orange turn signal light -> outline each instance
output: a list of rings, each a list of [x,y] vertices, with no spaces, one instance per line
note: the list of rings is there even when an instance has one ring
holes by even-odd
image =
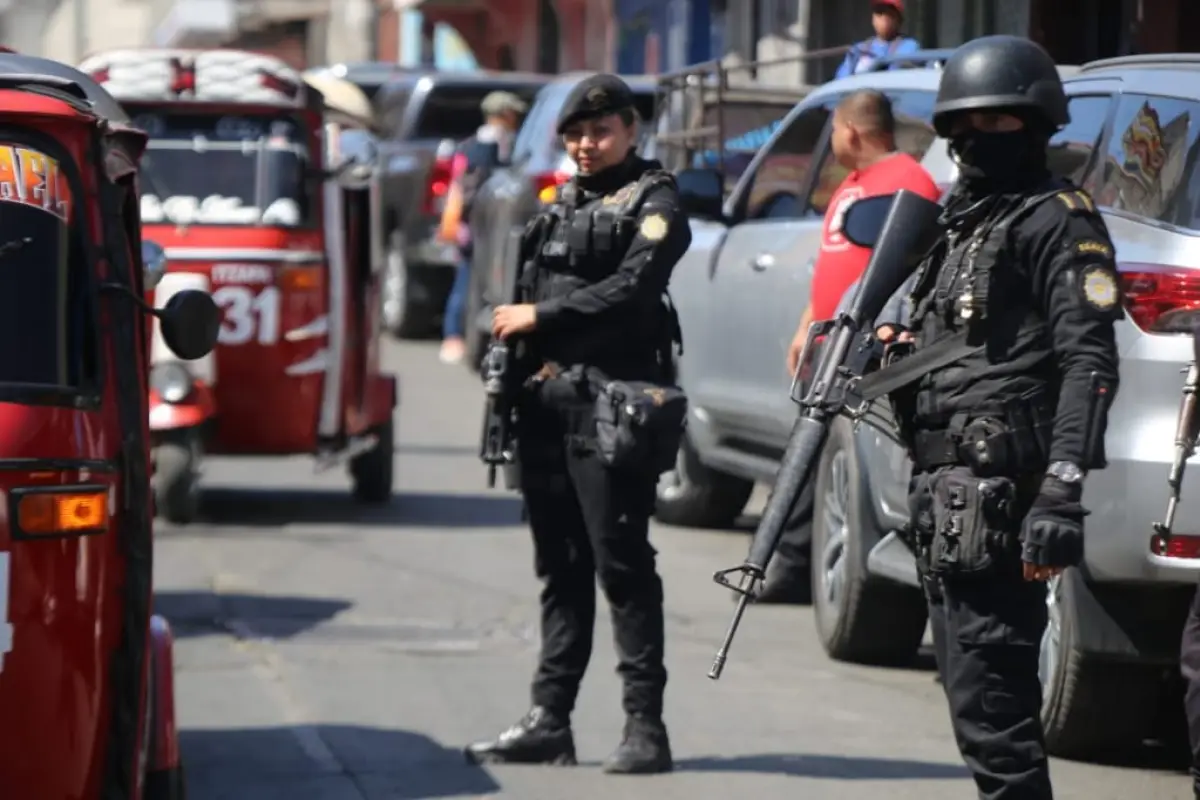
[[[538,197],[539,201],[544,204],[549,204],[554,202],[557,196],[557,185],[552,185],[544,188],[539,192]]]
[[[280,273],[279,283],[282,289],[304,290],[321,289],[324,284],[324,266],[318,266],[312,267],[307,266],[303,267],[288,267]]]
[[[17,526],[22,533],[33,535],[49,535],[82,533],[106,528],[109,516],[107,492],[99,491],[82,492],[35,492],[21,496],[17,505]]]

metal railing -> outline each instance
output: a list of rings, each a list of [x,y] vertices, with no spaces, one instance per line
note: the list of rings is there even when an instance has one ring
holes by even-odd
[[[742,137],[750,152],[757,150],[755,132],[768,136],[791,109],[814,89],[815,85],[804,82],[803,77],[816,61],[845,57],[856,45],[845,45],[808,51],[784,57],[747,62],[709,61],[659,75],[654,120],[655,155],[667,168],[675,170],[692,165],[699,154],[714,161],[716,169],[724,176],[731,143]],[[938,68],[953,54],[953,49],[929,49],[902,55],[878,58],[868,71],[881,71],[892,68]],[[758,80],[756,76],[765,71],[778,75],[782,66],[798,65],[801,80],[794,84],[780,85]]]

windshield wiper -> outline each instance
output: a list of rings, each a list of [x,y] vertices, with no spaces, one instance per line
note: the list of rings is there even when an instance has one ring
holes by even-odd
[[[24,237],[11,240],[0,245],[0,258],[7,256],[20,250],[32,243],[34,241],[32,237]]]

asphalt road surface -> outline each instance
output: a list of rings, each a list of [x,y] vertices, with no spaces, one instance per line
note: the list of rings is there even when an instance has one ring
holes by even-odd
[[[514,494],[488,489],[476,455],[481,403],[478,380],[464,369],[440,365],[433,344],[386,344],[385,363],[401,376],[397,494],[390,507],[367,511],[352,504],[342,469],[314,476],[311,460],[213,460],[207,467],[204,518],[188,528],[159,527],[156,558],[157,608],[172,620],[177,634],[177,705],[191,800],[413,800],[433,798],[722,800],[729,797],[834,799],[875,797],[956,800],[976,796],[953,744],[941,692],[930,671],[859,668],[828,661],[815,640],[810,608],[751,608],[723,679],[712,683],[705,674],[731,609],[730,597],[710,582],[712,570],[741,561],[747,542],[745,534],[661,528],[653,533],[667,592],[669,679],[666,714],[677,764],[675,774],[650,777],[605,777],[597,766],[618,741],[623,720],[606,616],[602,605],[596,651],[574,721],[581,764],[578,768],[467,766],[458,749],[467,741],[496,733],[524,713],[536,650],[536,596],[531,549]],[[1179,773],[1147,767],[1107,767],[1057,761],[1052,767],[1059,799],[1188,798],[1188,780]]]

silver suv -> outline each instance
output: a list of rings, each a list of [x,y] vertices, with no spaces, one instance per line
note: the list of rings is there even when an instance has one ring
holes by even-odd
[[[1191,357],[1190,329],[1200,297],[1200,212],[1199,129],[1190,114],[1200,115],[1200,57],[1176,55],[1123,58],[1063,70],[1073,121],[1052,140],[1051,167],[1090,191],[1105,214],[1117,248],[1129,315],[1118,327],[1123,385],[1111,414],[1107,447],[1109,467],[1088,477],[1085,502],[1090,509],[1085,564],[1050,585],[1050,624],[1043,643],[1044,718],[1049,746],[1058,755],[1091,756],[1136,745],[1151,734],[1177,664],[1180,631],[1200,566],[1200,523],[1187,524],[1188,497],[1200,497],[1200,469],[1188,474],[1175,556],[1150,554],[1151,525],[1163,512],[1182,368]],[[796,412],[788,398],[784,353],[804,304],[819,237],[816,188],[824,182],[809,167],[829,162],[823,129],[811,151],[790,154],[801,192],[783,221],[737,213],[763,179],[743,176],[718,220],[693,219],[695,246],[677,269],[671,287],[682,318],[687,348],[680,370],[694,407],[678,473],[660,489],[660,519],[724,526],[740,511],[754,481],[771,481]],[[814,608],[822,643],[833,657],[873,661],[896,660],[916,651],[924,631],[924,613],[910,553],[893,533],[907,518],[908,457],[877,428],[838,423],[824,452],[817,482],[813,548]],[[800,104],[746,172],[769,172],[792,128],[842,93],[867,86],[890,93],[925,92],[931,110],[938,74],[912,70],[859,76],[825,85]],[[940,186],[956,178],[943,141],[931,137],[924,163]]]

